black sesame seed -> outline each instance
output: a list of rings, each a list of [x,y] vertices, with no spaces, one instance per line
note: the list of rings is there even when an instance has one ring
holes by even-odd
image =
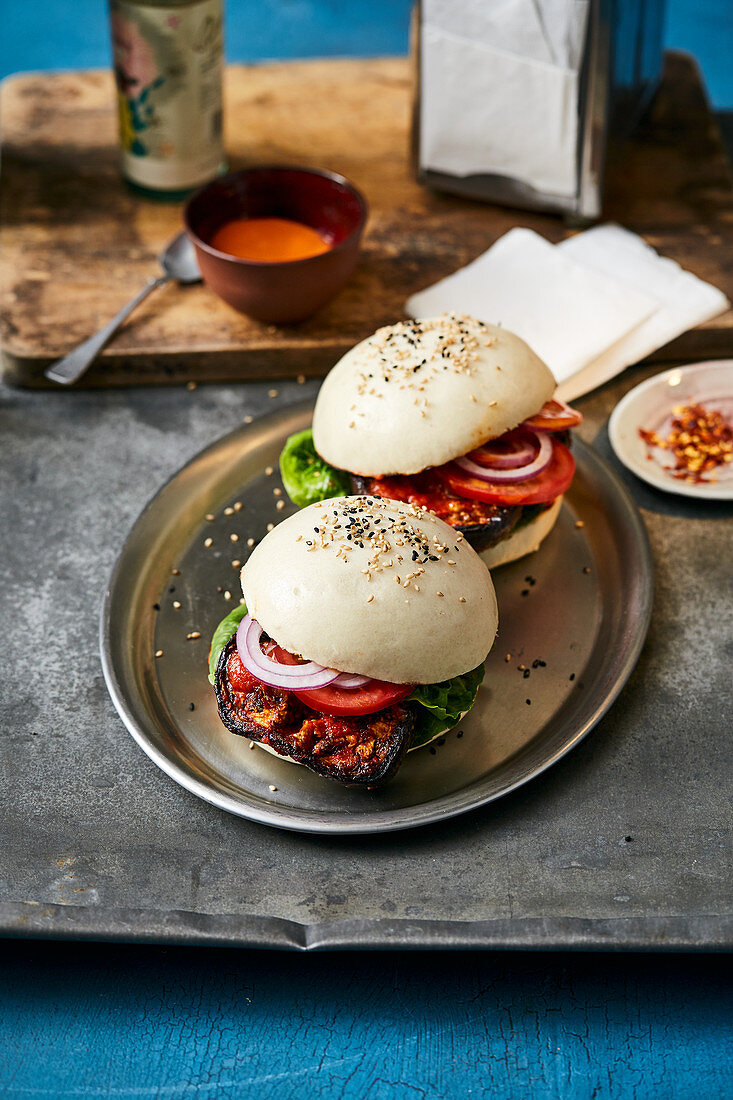
[[[463,731],[458,731],[457,735],[457,738],[462,738],[463,736]]]
[[[575,677],[575,673],[572,673],[569,677],[570,682],[574,681]]]
[[[527,679],[530,675],[530,669],[525,669],[523,672],[523,678]]]
[[[153,606],[153,608],[155,611],[159,611],[160,609],[160,605],[159,603],[155,603]]]
[[[432,755],[436,755],[437,751],[438,750],[434,747],[430,747],[430,754]]]
[[[526,705],[531,705],[531,700],[527,698],[525,701],[526,703]]]
[[[175,586],[171,586],[169,589],[169,593],[174,593],[176,589],[175,590]]]
[[[529,595],[529,589],[523,589],[521,592],[521,596],[523,596],[524,597]]]
[[[189,709],[190,711],[194,711],[195,709],[195,704],[192,702],[190,702],[189,705]]]

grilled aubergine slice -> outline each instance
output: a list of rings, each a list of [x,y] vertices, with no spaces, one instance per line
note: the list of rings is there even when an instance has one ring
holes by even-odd
[[[220,718],[229,731],[256,741],[326,777],[347,784],[359,784],[371,787],[382,785],[396,772],[411,743],[415,722],[414,710],[407,704],[394,705],[374,714],[355,717],[332,717],[318,713],[305,706],[292,692],[265,685],[247,673],[238,655],[235,635],[223,649],[216,669],[215,688]]]
[[[364,477],[352,475],[351,480],[353,493],[360,495],[387,497],[423,506],[462,534],[477,553],[496,544],[511,533],[521,519],[523,510],[521,506],[497,506],[484,501],[462,498],[452,493],[430,470],[411,476],[396,475],[379,478]]]

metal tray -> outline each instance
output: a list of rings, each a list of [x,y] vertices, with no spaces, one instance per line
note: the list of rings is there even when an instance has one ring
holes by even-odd
[[[577,744],[609,708],[636,663],[649,625],[653,588],[651,558],[645,529],[630,497],[602,459],[580,442],[577,447],[577,473],[555,528],[538,553],[495,572],[501,626],[476,706],[457,728],[431,748],[410,754],[397,776],[383,791],[346,789],[262,751],[249,751],[249,741],[232,736],[220,723],[205,666],[212,629],[239,597],[238,563],[246,560],[248,539],[260,540],[268,526],[295,509],[288,502],[284,511],[276,462],[286,436],[310,423],[311,404],[283,410],[229,434],[186,464],[146,507],[130,533],[116,565],[103,605],[101,645],[104,675],[115,706],[133,737],[160,768],[189,791],[225,810],[268,825],[310,833],[375,833],[404,829],[443,820],[495,800],[543,772]]]

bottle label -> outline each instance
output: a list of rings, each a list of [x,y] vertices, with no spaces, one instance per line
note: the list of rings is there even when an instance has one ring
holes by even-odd
[[[171,190],[191,188],[213,177],[223,161],[222,130],[223,0],[199,0],[190,4],[155,6],[129,0],[111,0],[111,23],[124,175],[133,182],[152,189]]]

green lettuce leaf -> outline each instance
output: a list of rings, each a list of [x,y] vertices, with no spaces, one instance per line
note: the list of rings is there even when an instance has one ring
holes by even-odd
[[[464,674],[442,682],[417,686],[407,701],[421,704],[411,748],[416,748],[426,744],[458,723],[461,718],[473,705],[485,672],[484,664]]]
[[[209,656],[209,682],[214,685],[217,665],[222,651],[236,631],[241,620],[248,613],[245,604],[238,604],[219,624],[213,634]]]
[[[350,478],[347,473],[331,466],[322,459],[315,450],[312,431],[307,429],[289,437],[280,456],[280,471],[284,487],[293,503],[301,507],[336,496],[349,494],[351,490]]]

